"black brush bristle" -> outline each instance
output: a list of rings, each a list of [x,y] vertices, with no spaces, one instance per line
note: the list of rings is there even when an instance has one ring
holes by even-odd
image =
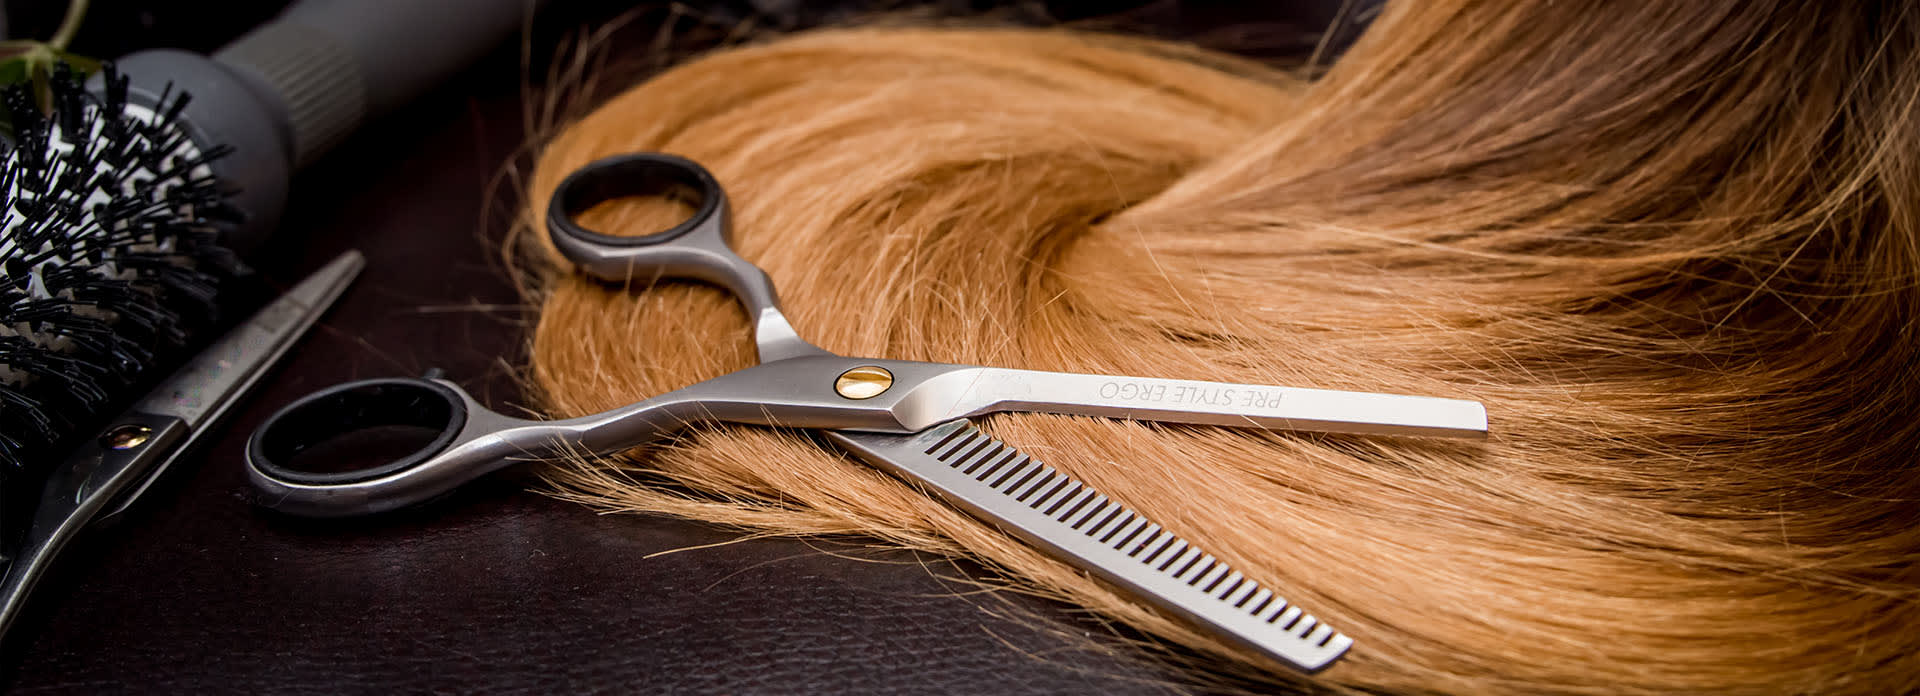
[[[186,95],[170,89],[154,108],[129,107],[126,79],[106,67],[101,95],[88,92],[73,73],[61,65],[51,81],[54,113],[43,116],[23,87],[8,88],[0,98],[12,119],[15,140],[0,158],[0,193],[7,201],[0,215],[0,477],[34,472],[57,461],[70,440],[136,395],[129,392],[152,378],[159,362],[171,357],[214,322],[220,286],[241,268],[231,254],[218,244],[216,222],[236,216],[205,164],[224,152],[198,149],[175,120]]]

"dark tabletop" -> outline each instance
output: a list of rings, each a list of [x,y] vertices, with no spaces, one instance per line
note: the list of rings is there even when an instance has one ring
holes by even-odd
[[[518,198],[494,178],[523,151],[525,80],[509,47],[397,115],[381,120],[297,180],[283,230],[258,266],[270,285],[284,287],[348,248],[364,252],[368,268],[339,304],[225,425],[115,526],[92,534],[68,553],[6,644],[0,684],[13,693],[284,692],[332,693],[582,691],[726,693],[1168,693],[1183,677],[1066,608],[1008,592],[979,593],[972,566],[846,540],[742,540],[743,534],[698,523],[635,515],[606,516],[528,491],[527,480],[498,475],[423,509],[371,520],[317,523],[275,515],[252,505],[240,464],[244,440],[269,412],[316,388],[355,378],[417,375],[436,366],[495,409],[514,408],[531,310],[511,288],[497,252]]]

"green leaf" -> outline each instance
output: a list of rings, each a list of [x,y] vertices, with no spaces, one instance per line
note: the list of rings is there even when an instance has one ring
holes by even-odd
[[[54,66],[60,62],[66,62],[78,75],[85,76],[98,71],[103,63],[99,60],[55,49],[45,44],[37,42],[0,42],[0,85],[28,83],[42,84],[52,75]]]
[[[101,61],[67,52],[65,48],[72,40],[86,14],[89,0],[70,0],[66,14],[54,37],[47,42],[27,40],[0,40],[0,86],[27,84],[42,112],[51,110],[51,89],[49,83],[56,63],[65,62],[79,75],[83,77],[100,70]],[[10,139],[13,131],[10,116],[5,109],[0,109],[0,138]]]
[[[0,42],[0,86],[19,84],[28,85],[35,102],[43,113],[51,110],[52,106],[50,81],[56,65],[63,61],[82,77],[101,69],[101,61],[59,50],[40,42]],[[0,131],[8,130],[5,123],[0,123]],[[0,113],[0,122],[6,118]]]
[[[23,56],[17,56],[0,60],[0,85],[8,85],[21,83],[27,81],[30,60]]]

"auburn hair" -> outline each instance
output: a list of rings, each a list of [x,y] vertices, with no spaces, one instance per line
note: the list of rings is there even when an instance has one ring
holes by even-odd
[[[983,561],[1013,581],[1208,656],[1208,669],[1241,677],[1369,692],[1546,693],[1894,693],[1920,691],[1920,494],[1915,312],[1920,309],[1920,14],[1904,2],[1768,0],[1393,2],[1341,60],[1316,78],[1171,42],[1060,30],[877,28],[820,31],[719,51],[667,70],[606,101],[544,145],[530,180],[528,210],[543,211],[559,179],[593,159],[634,151],[669,151],[706,164],[732,196],[736,248],[771,274],[801,335],[844,355],[1417,394],[1484,401],[1494,433],[1486,442],[1302,434],[1023,414],[990,417],[983,427],[1182,535],[1356,639],[1354,651],[1310,678],[1274,666],[1164,615],[904,483],[795,433],[756,427],[711,428],[625,457],[563,463],[547,473],[562,494],[605,509],[670,514],[781,534],[857,534]],[[547,270],[528,374],[545,409],[556,418],[603,411],[755,363],[746,318],[724,291],[691,283],[596,283],[537,247]],[[644,234],[676,212],[626,199],[595,208],[587,219],[607,233]]]

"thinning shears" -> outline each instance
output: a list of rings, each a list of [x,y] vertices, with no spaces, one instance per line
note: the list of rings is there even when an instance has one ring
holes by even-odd
[[[1044,412],[1223,426],[1387,435],[1485,436],[1487,414],[1477,401],[1169,379],[1048,372],[839,356],[804,341],[786,319],[768,275],[730,250],[728,199],[712,175],[693,161],[654,152],[601,159],[571,174],[559,187],[546,214],[549,233],[558,250],[585,272],[608,281],[681,277],[728,288],[749,312],[761,364],[603,413],[556,421],[521,420],[489,411],[451,382],[437,379],[375,379],[339,385],[290,404],[258,429],[248,444],[249,479],[263,492],[262,504],[302,516],[340,516],[376,513],[422,502],[511,463],[584,453],[615,453],[660,440],[692,422],[721,422],[819,429],[827,440],[872,464],[936,491],[946,500],[1227,639],[1304,670],[1321,669],[1349,648],[1353,641],[1173,532],[972,426],[968,418],[998,411]],[[584,228],[575,217],[600,203],[628,196],[692,196],[696,209],[688,219],[665,231],[637,237],[613,237]],[[351,470],[296,468],[290,463],[303,452],[341,436],[391,426],[425,429],[431,439],[415,451]]]

